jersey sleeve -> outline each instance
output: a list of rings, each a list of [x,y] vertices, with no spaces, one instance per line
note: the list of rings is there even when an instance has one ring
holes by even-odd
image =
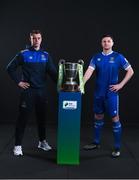
[[[95,69],[96,67],[96,62],[95,57],[92,57],[91,62],[90,60],[89,68]]]
[[[130,67],[131,67],[131,66],[127,59],[122,55],[120,55],[120,64],[122,68],[126,70]]]
[[[57,70],[54,64],[51,56],[49,54],[48,56],[48,63],[46,67],[46,71],[50,76],[53,80],[55,82],[57,82]]]
[[[8,73],[12,80],[13,80],[18,84],[21,80],[21,78],[20,78],[18,73],[16,71],[18,67],[22,65],[23,61],[23,57],[22,57],[21,53],[18,53],[10,62],[7,66],[6,69]]]

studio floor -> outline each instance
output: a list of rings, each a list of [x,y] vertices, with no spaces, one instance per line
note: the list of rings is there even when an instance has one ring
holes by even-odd
[[[123,178],[130,179],[135,179],[139,178],[139,133],[138,126],[124,127],[123,130],[121,156],[115,159],[111,157],[111,151],[113,142],[113,138],[112,131],[111,127],[104,127],[103,132],[101,148],[97,150],[93,150],[87,151],[83,150],[84,145],[91,142],[92,129],[89,126],[81,127],[80,153],[80,165],[57,165],[57,127],[53,125],[47,125],[47,139],[53,150],[46,152],[37,148],[38,143],[37,132],[36,126],[32,124],[27,125],[23,142],[23,150],[24,156],[20,157],[15,157],[12,150],[14,145],[14,124],[1,124],[0,127],[0,179],[7,179],[16,178],[20,179],[24,178],[39,179],[51,179],[49,178],[57,179],[55,178],[62,179],[108,179],[106,178],[117,179]]]

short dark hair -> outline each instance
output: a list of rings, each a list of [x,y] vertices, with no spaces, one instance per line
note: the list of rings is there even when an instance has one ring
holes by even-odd
[[[113,41],[114,40],[113,36],[109,34],[104,34],[101,38],[101,40],[106,37],[110,37]]]
[[[30,32],[30,36],[32,36],[34,34],[41,34],[42,36],[42,32],[39,30],[33,30]]]

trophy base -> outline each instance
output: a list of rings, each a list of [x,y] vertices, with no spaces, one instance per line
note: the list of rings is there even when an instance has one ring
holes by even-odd
[[[64,84],[62,90],[62,91],[67,92],[79,92],[78,85],[76,84],[68,85],[70,84],[66,85],[68,84]]]

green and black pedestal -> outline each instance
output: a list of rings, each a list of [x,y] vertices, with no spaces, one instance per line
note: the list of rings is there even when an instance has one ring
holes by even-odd
[[[60,164],[69,164],[74,165],[79,164],[80,148],[80,129],[81,109],[81,93],[79,92],[60,92],[59,95],[59,105],[58,124],[58,136],[57,155],[57,163]]]

